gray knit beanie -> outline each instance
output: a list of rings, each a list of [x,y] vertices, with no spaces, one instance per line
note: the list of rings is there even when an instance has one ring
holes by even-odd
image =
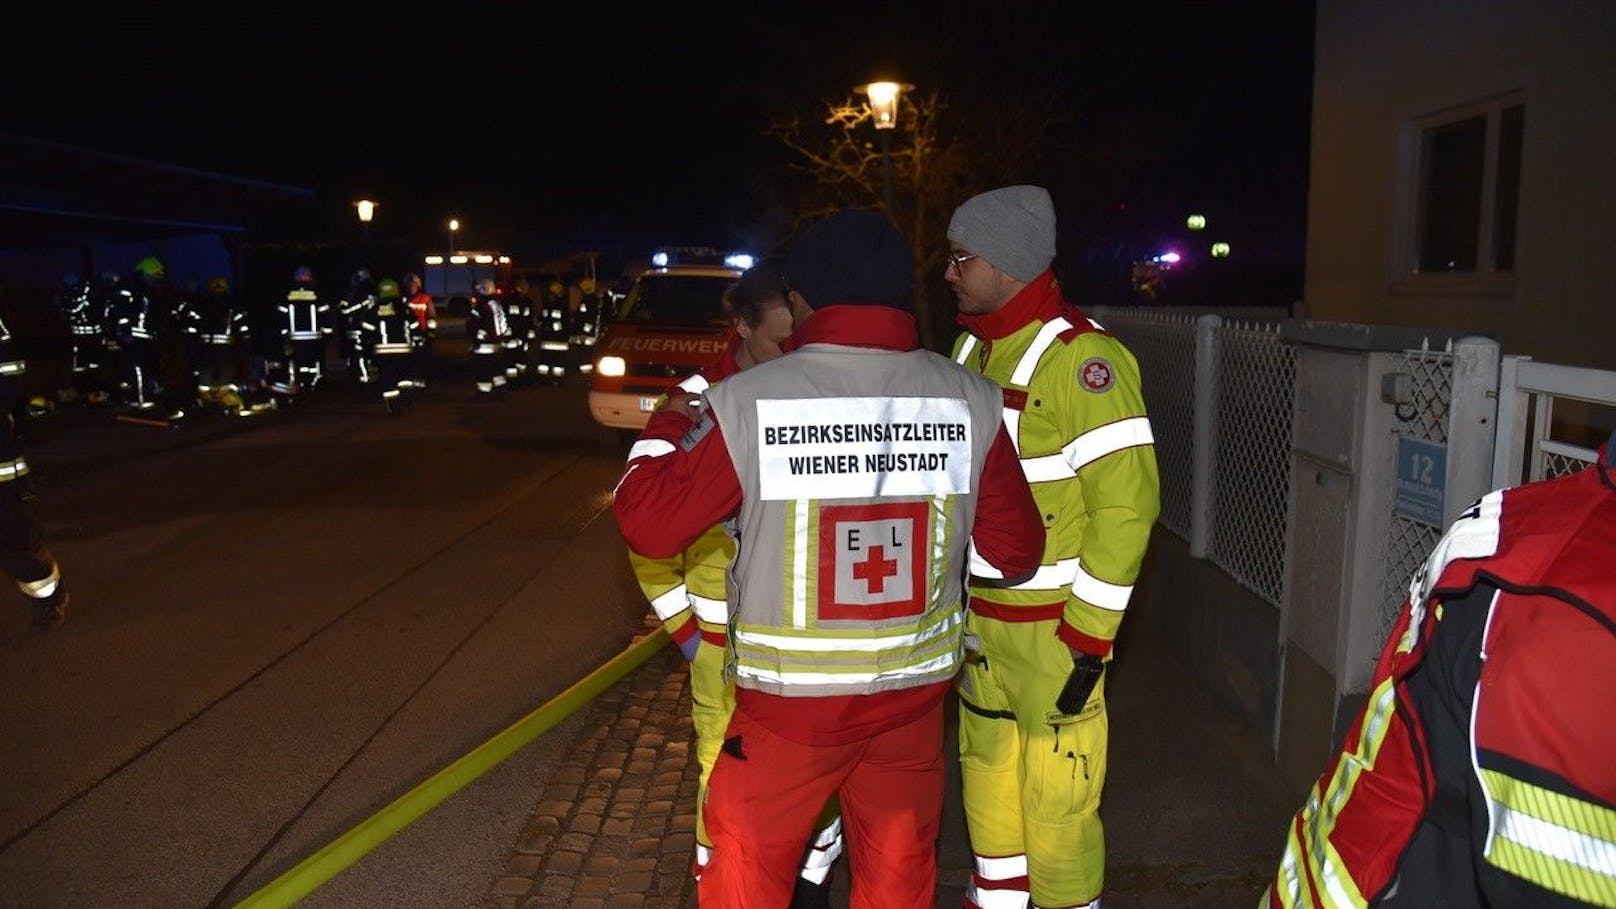
[[[947,228],[947,238],[980,256],[993,266],[1019,281],[1028,282],[1049,267],[1056,254],[1056,222],[1051,197],[1044,187],[1032,185],[1014,185],[985,192],[971,198],[956,209]]]

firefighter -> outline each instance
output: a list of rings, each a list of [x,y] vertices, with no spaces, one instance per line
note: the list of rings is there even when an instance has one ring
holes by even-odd
[[[593,349],[599,334],[601,314],[601,303],[596,282],[593,277],[583,277],[568,290],[570,321],[569,345],[579,372],[587,374],[592,371]]]
[[[203,401],[201,371],[201,364],[203,353],[201,302],[202,290],[196,274],[186,274],[170,304],[166,325],[164,349],[172,354],[177,361],[171,374],[176,372],[186,390],[182,393],[177,390],[173,397],[185,407],[195,407]]]
[[[32,626],[42,631],[54,629],[63,623],[69,598],[59,565],[45,543],[37,511],[37,499],[29,475],[29,467],[19,447],[14,416],[23,399],[26,362],[16,350],[10,330],[0,320],[0,566],[11,576],[30,603]]]
[[[966,900],[980,906],[1028,904],[1043,907],[1098,907],[1103,887],[1104,845],[1099,809],[1106,773],[1108,728],[1102,675],[1160,508],[1158,471],[1135,356],[1065,298],[1051,268],[1057,247],[1053,201],[1042,186],[1010,186],[977,195],[957,208],[949,224],[945,279],[956,296],[964,333],[954,343],[955,360],[1002,385],[1006,420],[1047,529],[1042,566],[1032,578],[1013,585],[988,577],[972,579],[966,629],[969,659],[958,681],[961,776],[967,827],[976,865]]]
[[[161,283],[166,275],[163,264],[156,256],[146,256],[136,263],[133,280],[119,282],[114,291],[108,315],[118,347],[122,404],[132,411],[142,414],[157,413],[162,392],[157,373],[160,332],[163,321],[160,308]],[[184,413],[168,413],[168,418],[177,418]]]
[[[1271,909],[1440,906],[1463,909],[1616,905],[1616,726],[1610,722],[1616,694],[1616,471],[1612,467],[1615,433],[1591,465],[1572,474],[1490,492],[1454,521],[1415,576],[1371,677],[1368,699],[1287,831],[1278,871],[1260,904]]]
[[[416,321],[415,329],[412,334],[412,342],[415,352],[411,366],[411,379],[413,392],[417,394],[427,388],[427,374],[438,326],[435,304],[431,296],[425,292],[422,280],[418,274],[406,273],[401,288],[408,306]]]
[[[250,341],[250,328],[246,313],[235,306],[230,293],[229,280],[222,275],[210,278],[196,306],[198,398],[205,404],[228,413],[237,413],[243,408],[243,386],[240,345]]]
[[[511,385],[524,384],[530,376],[528,369],[529,348],[534,332],[533,302],[529,292],[530,286],[525,279],[517,279],[511,286],[509,293],[502,295],[501,300],[505,307],[511,333],[503,343],[503,356],[506,378]]]
[[[373,322],[377,301],[375,281],[367,268],[359,268],[351,276],[348,288],[339,305],[338,314],[343,327],[344,355],[347,365],[347,375],[350,380],[365,384],[376,382],[374,367],[365,335],[365,327]]]
[[[504,342],[510,335],[509,322],[492,280],[485,279],[478,282],[468,310],[466,328],[477,396],[479,400],[490,400],[502,394],[507,384],[503,359]]]
[[[712,845],[701,812],[710,776],[734,707],[734,688],[724,674],[727,644],[726,570],[736,550],[723,525],[717,524],[677,557],[656,560],[629,550],[630,565],[653,610],[690,664],[691,710],[699,769],[697,794],[696,847],[691,873],[698,882],[711,857]],[[747,270],[724,296],[734,330],[721,358],[715,364],[681,381],[676,388],[685,393],[701,393],[728,376],[782,355],[780,346],[792,330],[791,308],[783,279],[768,265]],[[844,847],[839,813],[833,797],[816,823],[795,884],[792,909],[828,906],[830,871]]]
[[[334,331],[330,304],[322,299],[310,268],[300,265],[293,273],[292,283],[277,307],[277,327],[282,355],[289,358],[281,368],[273,370],[275,374],[270,383],[271,389],[288,401],[313,391],[323,379],[325,349]]]
[[[103,327],[104,319],[101,297],[90,282],[82,280],[75,274],[63,275],[57,302],[69,329],[71,349],[71,385],[59,392],[58,397],[64,404],[73,401],[88,404],[106,403],[105,370],[106,346]]]
[[[368,353],[374,364],[385,410],[391,417],[404,413],[410,402],[413,386],[411,365],[416,352],[413,336],[417,323],[397,281],[384,277],[376,285],[377,304],[369,322],[363,326],[368,346]]]
[[[534,370],[540,380],[560,385],[565,379],[569,359],[570,339],[569,317],[566,300],[566,286],[556,279],[543,291],[541,308],[535,321],[536,344],[537,348]]]

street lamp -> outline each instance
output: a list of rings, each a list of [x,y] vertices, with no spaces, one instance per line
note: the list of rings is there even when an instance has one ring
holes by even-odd
[[[854,87],[855,92],[866,95],[868,99],[867,106],[881,139],[883,166],[883,204],[888,217],[892,214],[890,131],[896,128],[901,93],[914,90],[914,85],[885,81],[878,81]]]
[[[458,230],[460,226],[460,222],[456,219],[452,219],[448,222],[449,238],[449,253],[451,256],[454,254],[455,234]]]
[[[370,227],[377,205],[374,201],[363,199],[354,203],[357,210],[358,217],[361,222],[364,236],[368,239]]]

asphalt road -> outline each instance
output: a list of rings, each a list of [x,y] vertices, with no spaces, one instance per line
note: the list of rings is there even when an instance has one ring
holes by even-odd
[[[518,389],[499,403],[473,401],[470,378],[458,369],[439,373],[420,406],[391,420],[371,389],[335,385],[291,410],[244,420],[207,416],[175,430],[115,422],[110,412],[59,413],[31,431],[27,443],[48,535],[73,593],[67,624],[48,635],[32,632],[19,595],[0,618],[0,906],[229,907],[604,663],[644,630],[645,604],[634,585],[608,506],[623,454],[588,419],[582,386]],[[485,896],[501,857],[532,808],[543,769],[557,756],[540,741],[502,764],[299,905],[472,906]]]

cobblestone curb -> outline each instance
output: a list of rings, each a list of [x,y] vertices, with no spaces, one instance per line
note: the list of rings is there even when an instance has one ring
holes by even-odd
[[[689,870],[694,847],[697,766],[692,740],[688,670],[676,650],[669,647],[608,689],[590,704],[583,731],[569,744],[567,756],[556,767],[483,907],[487,909],[677,909],[693,898]]]

